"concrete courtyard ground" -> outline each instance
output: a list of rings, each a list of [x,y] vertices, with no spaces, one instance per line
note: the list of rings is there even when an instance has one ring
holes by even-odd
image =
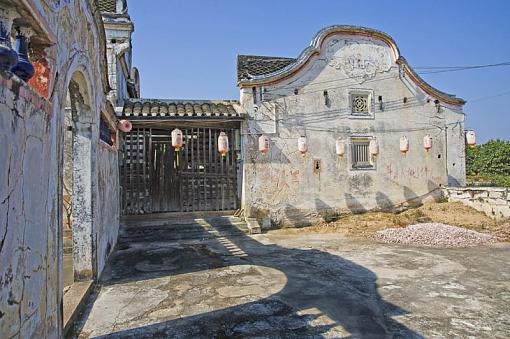
[[[301,338],[305,337],[332,338],[508,338],[510,334],[510,246],[503,244],[486,247],[459,249],[434,249],[381,244],[366,240],[356,240],[337,233],[323,233],[275,231],[260,235],[245,235],[243,223],[232,217],[212,217],[207,219],[137,220],[125,223],[122,229],[119,244],[81,319],[77,322],[75,336],[81,338]]]

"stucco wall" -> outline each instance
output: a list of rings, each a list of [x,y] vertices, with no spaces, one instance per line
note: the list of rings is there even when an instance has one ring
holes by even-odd
[[[38,99],[35,104],[31,99],[32,92],[23,84],[3,78],[0,90],[0,253],[0,329],[1,337],[9,338],[17,334],[20,338],[43,337],[46,333],[53,334],[58,333],[58,262],[57,212],[54,195],[48,195],[55,184],[53,173],[56,169],[51,160],[54,156],[55,150],[52,145],[51,111],[48,103]]]
[[[328,37],[322,44],[321,52],[311,57],[308,63],[295,74],[283,80],[263,87],[257,86],[255,99],[251,87],[241,88],[241,105],[250,117],[244,128],[243,146],[244,178],[243,203],[248,215],[262,218],[268,215],[276,225],[308,223],[327,213],[356,212],[375,209],[387,209],[410,202],[419,202],[429,195],[440,195],[438,187],[452,181],[460,184],[464,182],[464,157],[463,115],[458,107],[451,107],[443,104],[438,112],[433,99],[411,81],[403,76],[396,62],[395,52],[383,42],[372,38],[337,34]],[[364,136],[376,138],[381,152],[374,160],[375,168],[366,170],[352,170],[351,137]],[[350,93],[354,91],[367,92],[371,99],[371,118],[351,117]],[[258,153],[257,140],[262,133],[271,138],[271,151],[267,154]],[[346,153],[342,158],[335,155],[335,140],[341,136],[346,142]],[[306,135],[310,150],[303,156],[298,152],[297,139]],[[410,149],[405,155],[399,151],[399,138],[405,135],[410,140]],[[423,137],[428,134],[433,137],[433,148],[427,152],[423,146]],[[314,173],[313,166],[314,160],[320,160],[321,170]],[[377,99],[382,96],[382,110]],[[327,90],[327,100],[323,94]]]
[[[501,219],[510,218],[510,188],[486,187],[447,187],[443,189],[444,197],[450,201],[459,202],[483,212],[487,215],[496,219]]]
[[[99,200],[97,227],[96,229],[97,239],[97,268],[99,273],[102,272],[108,257],[115,245],[118,237],[120,208],[119,201],[119,184],[118,161],[117,150],[101,142],[98,151],[98,202]]]
[[[59,1],[34,1],[14,3],[18,6],[32,5],[30,12],[36,17],[27,21],[34,23],[40,22],[54,40],[54,45],[45,49],[49,70],[45,74],[48,78],[39,83],[44,87],[42,92],[48,94],[48,99],[33,91],[23,82],[9,74],[0,74],[0,229],[0,338],[58,338],[62,336],[63,259],[62,236],[62,182],[64,150],[64,113],[67,91],[72,79],[79,81],[79,92],[85,99],[80,104],[76,127],[80,140],[87,148],[88,157],[81,154],[72,154],[82,176],[88,177],[89,184],[73,188],[73,196],[78,192],[79,204],[76,213],[82,216],[81,230],[86,236],[73,240],[87,261],[91,258],[90,277],[97,276],[103,264],[107,245],[97,247],[93,240],[98,239],[112,247],[118,227],[118,196],[115,191],[115,182],[112,189],[103,187],[97,173],[116,174],[116,156],[98,154],[98,128],[100,111],[105,108],[105,94],[107,90],[102,49],[103,33],[94,13],[93,3],[85,0]],[[99,211],[112,206],[111,211]],[[96,264],[93,259],[99,256]]]

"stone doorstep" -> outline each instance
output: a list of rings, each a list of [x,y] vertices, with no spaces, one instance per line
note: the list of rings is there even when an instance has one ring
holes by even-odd
[[[65,294],[63,300],[63,322],[64,326],[63,335],[65,339],[75,321],[85,305],[93,285],[93,281],[91,279],[90,281],[76,282],[71,285],[69,290]]]
[[[255,218],[246,218],[246,225],[248,228],[250,234],[260,234],[261,232],[261,228],[259,223],[257,219]]]
[[[199,219],[213,217],[233,217],[235,212],[234,210],[230,211],[226,210],[224,211],[213,211],[191,212],[179,212],[157,213],[151,213],[135,215],[127,215],[121,217],[121,222],[125,222],[127,223],[132,222],[143,221],[149,219],[158,220],[162,219],[171,220],[180,219],[178,220],[187,219]]]

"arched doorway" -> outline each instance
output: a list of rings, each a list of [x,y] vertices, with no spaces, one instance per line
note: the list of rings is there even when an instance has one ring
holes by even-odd
[[[64,297],[66,292],[76,282],[90,280],[93,276],[93,224],[92,201],[93,194],[92,186],[93,168],[92,141],[94,118],[88,84],[83,74],[77,70],[72,76],[67,89],[63,123],[63,135],[62,198],[62,228],[64,256],[63,265]]]

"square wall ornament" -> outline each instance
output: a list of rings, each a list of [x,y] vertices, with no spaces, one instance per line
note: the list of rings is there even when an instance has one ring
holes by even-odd
[[[373,90],[365,89],[348,89],[347,95],[348,101],[348,106],[349,118],[360,119],[375,119],[374,99],[374,95]]]

